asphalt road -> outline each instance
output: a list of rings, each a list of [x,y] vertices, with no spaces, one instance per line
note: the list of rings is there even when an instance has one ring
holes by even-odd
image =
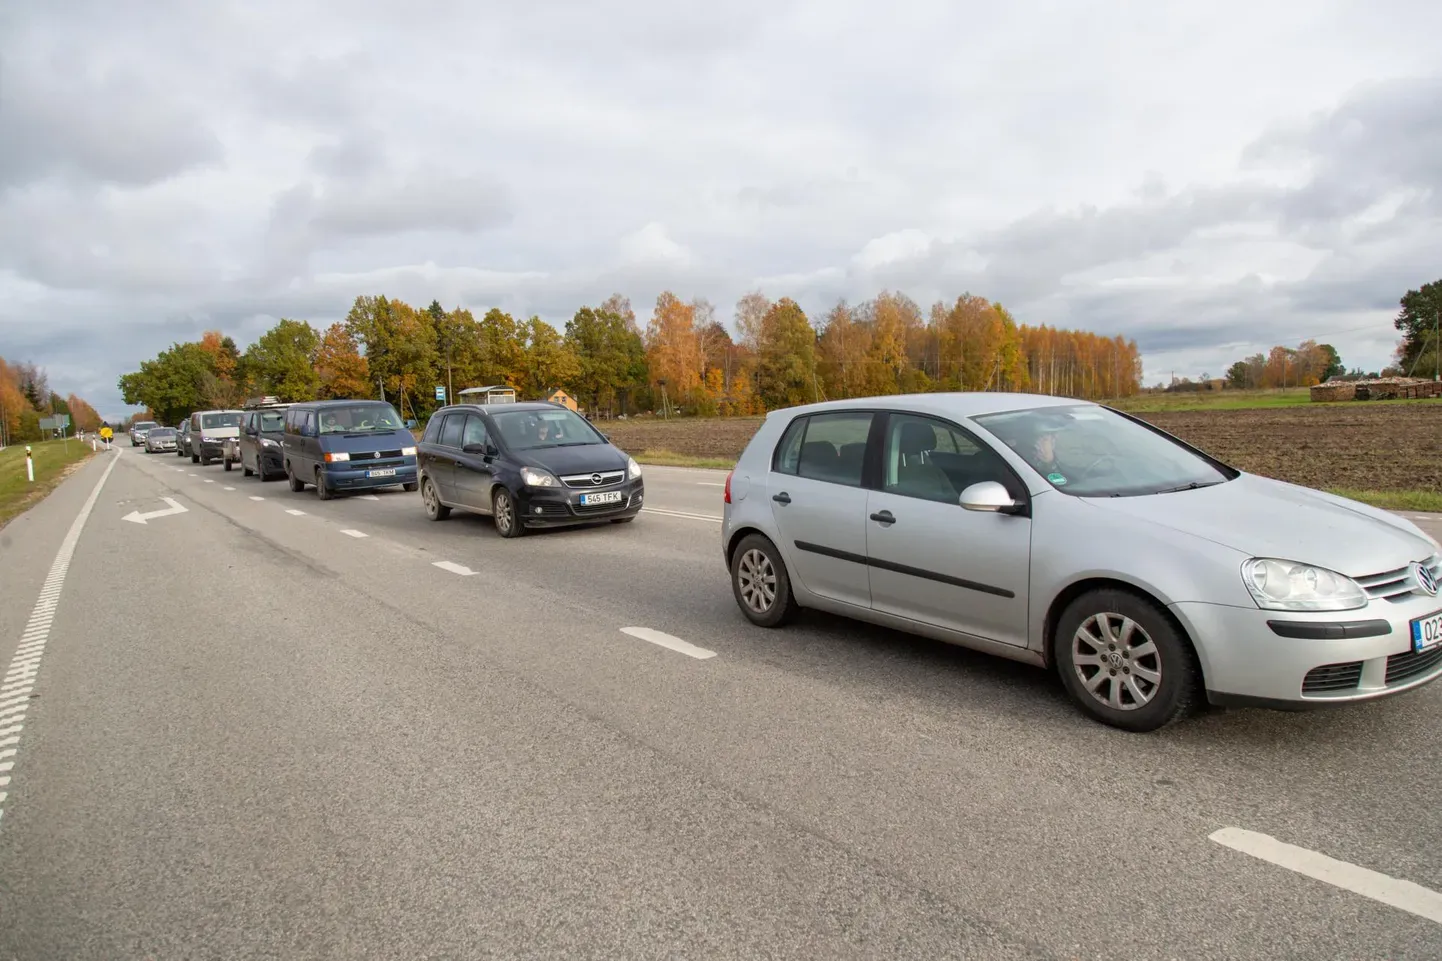
[[[735,608],[718,550],[721,473],[647,468],[649,510],[634,523],[503,540],[478,516],[428,522],[416,494],[390,493],[330,501],[168,456],[126,450],[95,459],[39,506],[0,532],[0,653],[11,666],[0,692],[0,854],[0,959],[805,958],[1429,959],[1442,956],[1442,923],[1212,841],[1221,828],[1248,830],[1428,889],[1442,891],[1442,684],[1382,703],[1319,713],[1218,712],[1151,736],[1124,735],[1084,719],[1043,671],[818,615],[780,633],[752,629]],[[662,631],[695,646],[688,655],[622,630]],[[67,535],[113,462],[64,566]],[[168,509],[141,525],[124,517]]]

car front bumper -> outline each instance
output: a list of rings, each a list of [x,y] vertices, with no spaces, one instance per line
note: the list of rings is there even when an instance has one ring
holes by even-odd
[[[225,441],[202,441],[197,443],[193,442],[191,446],[193,452],[199,454],[202,458],[213,459],[223,459],[225,449]]]
[[[1412,651],[1411,621],[1442,611],[1442,597],[1411,596],[1399,601],[1374,600],[1360,610],[1322,614],[1268,611],[1202,603],[1179,603],[1170,607],[1194,641],[1202,664],[1209,700],[1215,704],[1254,705],[1295,709],[1373,700],[1415,689],[1442,677],[1442,646],[1421,652]]]
[[[283,451],[279,446],[271,447],[261,446],[257,451],[256,458],[257,465],[266,475],[284,473]]]
[[[372,489],[417,483],[417,464],[413,456],[400,463],[384,463],[372,465],[362,463],[353,465],[348,461],[324,465],[323,472],[327,487],[333,490],[353,490]],[[373,477],[367,474],[376,469],[395,470],[393,475]]]
[[[644,479],[639,477],[621,484],[599,490],[564,488],[523,488],[516,496],[518,512],[526,527],[562,527],[636,516],[641,511],[644,500]],[[621,498],[617,502],[592,506],[582,504],[581,500],[584,495],[611,492],[619,493]]]

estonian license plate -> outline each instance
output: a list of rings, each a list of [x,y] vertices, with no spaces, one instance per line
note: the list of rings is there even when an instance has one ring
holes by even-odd
[[[365,473],[368,478],[395,476],[396,472],[395,468],[384,468],[380,469],[369,470]]]
[[[1418,653],[1432,649],[1442,644],[1442,610],[1410,622],[1413,653]]]
[[[601,492],[581,495],[581,504],[587,506],[614,503],[620,502],[623,498],[623,493],[619,491],[613,491],[609,492]]]

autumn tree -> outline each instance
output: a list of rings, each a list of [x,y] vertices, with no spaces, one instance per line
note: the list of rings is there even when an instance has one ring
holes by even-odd
[[[321,399],[359,399],[373,396],[374,391],[365,357],[361,356],[356,338],[344,324],[334,323],[321,336],[315,354],[315,369],[319,384],[316,396]]]
[[[577,371],[568,385],[577,397],[583,399],[589,409],[610,411],[619,405],[623,408],[630,393],[646,384],[648,377],[645,348],[642,337],[635,331],[624,315],[605,308],[581,307],[566,324],[565,340],[577,362]]]
[[[522,377],[520,387],[528,397],[541,398],[554,388],[575,383],[580,373],[580,364],[571,347],[556,329],[538,317],[534,316],[524,325],[525,348],[522,359]]]
[[[783,297],[769,308],[761,322],[763,348],[757,353],[759,395],[769,410],[821,400],[816,361],[816,333],[805,314],[795,301]]]
[[[659,295],[645,338],[650,382],[661,387],[671,403],[691,401],[701,385],[702,369],[701,347],[694,325],[694,309],[667,290]]]
[[[260,394],[277,396],[283,403],[316,399],[322,381],[316,367],[316,356],[320,341],[319,335],[307,322],[282,318],[276,325],[265,332],[244,354],[246,368],[253,380],[253,386]]]

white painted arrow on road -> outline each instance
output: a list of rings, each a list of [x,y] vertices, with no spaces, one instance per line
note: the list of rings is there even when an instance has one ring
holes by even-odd
[[[171,506],[168,509],[143,513],[136,511],[125,516],[121,519],[144,525],[151,519],[185,513],[188,509],[173,499],[168,497],[160,498]]]

